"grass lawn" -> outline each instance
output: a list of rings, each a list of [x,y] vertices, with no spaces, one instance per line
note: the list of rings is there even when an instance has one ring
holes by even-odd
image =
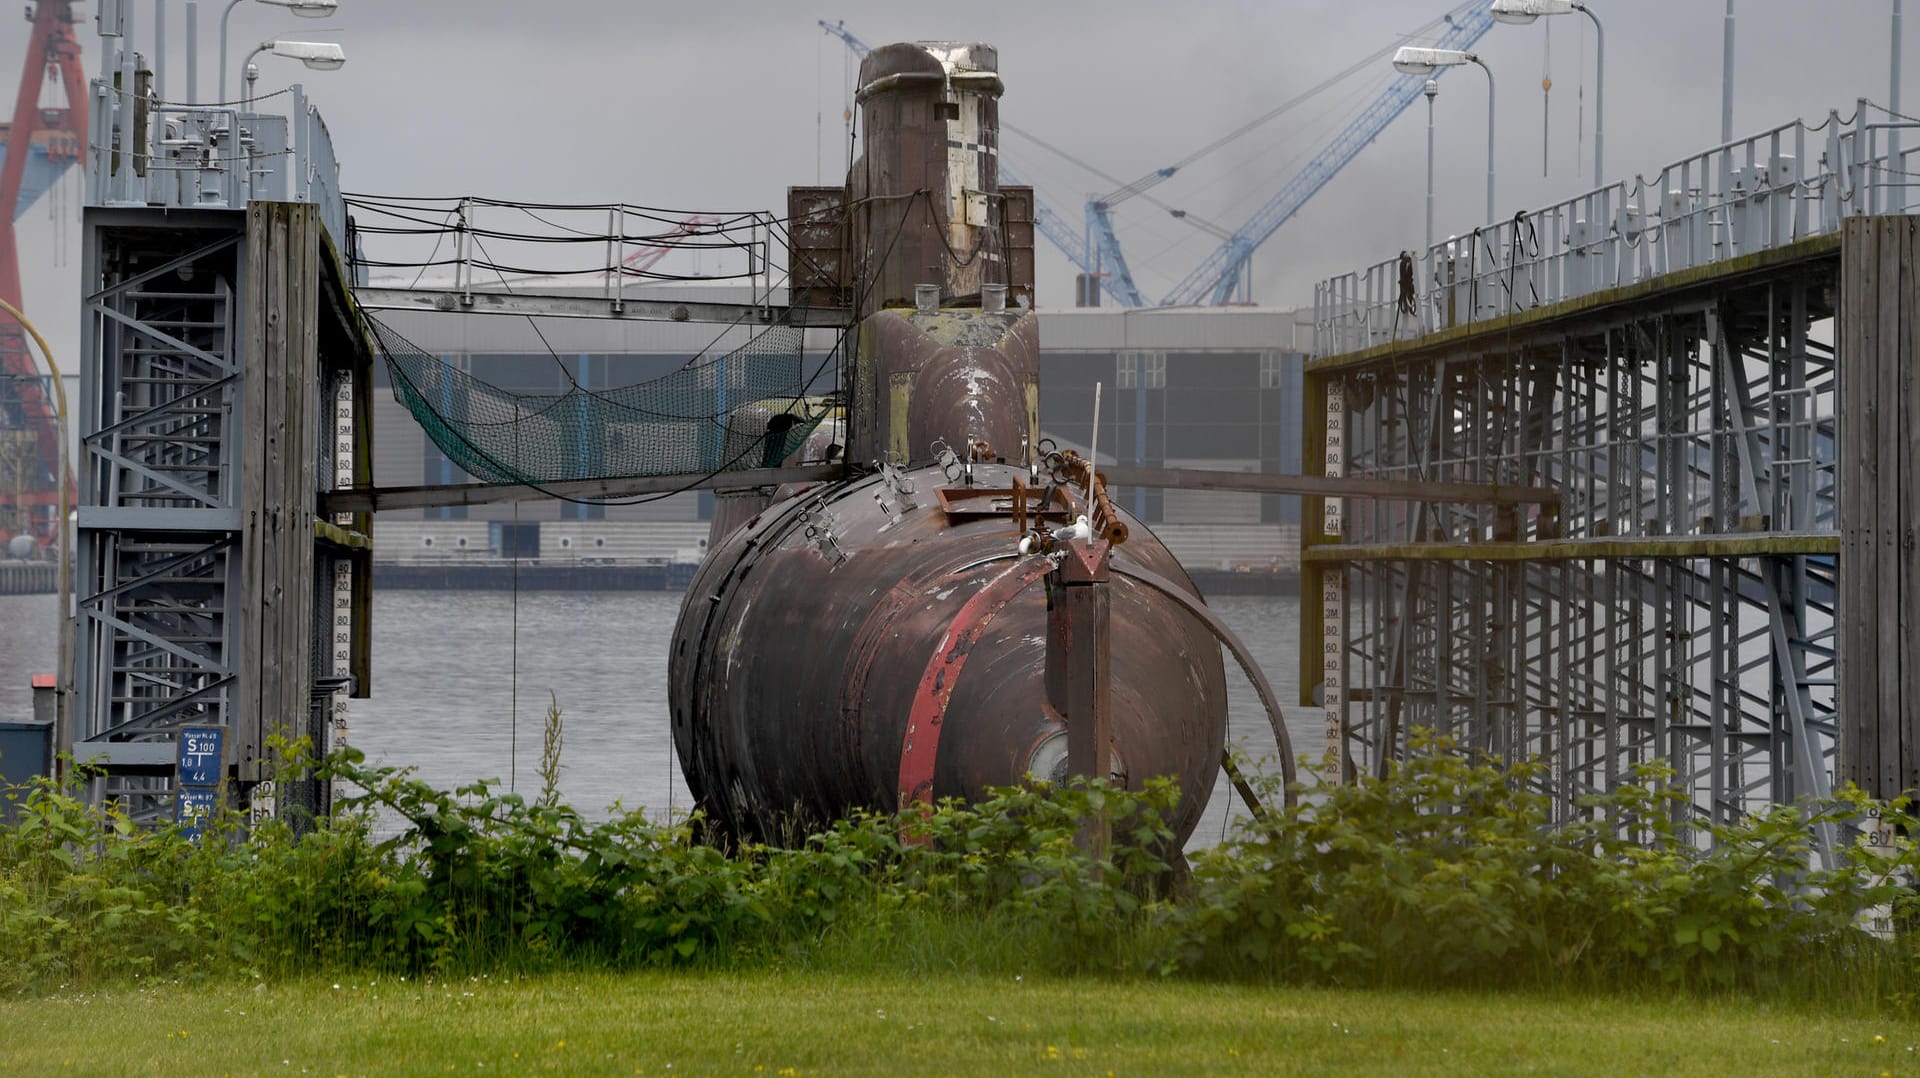
[[[1920,1075],[1920,1025],[1893,1020],[1781,1010],[1750,1002],[1689,1002],[1299,989],[1164,982],[780,973],[683,973],[431,981],[391,978],[193,985],[169,983],[99,992],[67,992],[0,1003],[0,1069],[9,1074],[342,1074],[542,1072],[669,1075],[1024,1074],[1095,1075],[1388,1073],[1393,1074]]]

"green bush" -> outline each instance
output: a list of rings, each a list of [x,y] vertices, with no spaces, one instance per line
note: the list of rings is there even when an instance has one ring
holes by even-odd
[[[1817,806],[1778,806],[1730,825],[1681,825],[1684,801],[1661,770],[1648,768],[1612,793],[1581,799],[1577,819],[1555,822],[1548,799],[1533,789],[1541,765],[1494,766],[1467,760],[1445,741],[1419,736],[1410,755],[1383,779],[1310,788],[1294,806],[1249,826],[1236,841],[1199,857],[1181,928],[1184,964],[1208,972],[1265,974],[1346,984],[1671,984],[1756,986],[1795,973],[1796,964],[1846,948],[1898,957],[1859,929],[1862,911],[1897,898],[1916,864],[1913,844],[1902,837],[1890,856],[1871,855],[1836,839],[1834,868],[1810,868],[1815,840],[1861,818],[1866,802],[1855,791]]]
[[[176,832],[143,832],[113,807],[97,810],[49,783],[33,785],[23,799],[15,797],[16,822],[0,831],[0,987],[59,980],[88,980],[104,974],[164,969],[191,953],[193,941],[210,927],[202,912],[191,904],[173,903],[160,881],[191,851]]]
[[[45,782],[31,789],[0,837],[0,989],[143,975],[264,975],[320,969],[464,972],[700,965],[1179,974],[1335,983],[1755,990],[1782,986],[1914,1006],[1920,995],[1909,880],[1920,859],[1904,836],[1887,855],[1864,854],[1843,837],[1866,805],[1856,793],[1708,827],[1688,819],[1666,776],[1651,769],[1561,821],[1534,788],[1538,766],[1491,767],[1426,738],[1382,780],[1302,789],[1295,805],[1248,823],[1233,842],[1198,856],[1187,878],[1164,822],[1178,792],[1164,781],[1130,792],[1101,783],[1031,784],[897,815],[859,814],[787,844],[724,851],[698,841],[698,819],[659,823],[632,812],[590,821],[552,795],[558,710],[545,788],[532,802],[484,781],[449,792],[347,754],[321,771],[357,789],[330,819],[300,833],[282,821],[220,820],[196,842],[169,826],[151,830]],[[1888,942],[1860,930],[1862,912],[1891,902],[1897,936]],[[1823,833],[1836,843],[1834,866],[1814,870],[1813,846]],[[374,819],[400,820],[399,833],[377,839]]]
[[[525,801],[482,782],[447,795],[392,770],[368,770],[347,758],[330,765],[367,791],[349,807],[382,807],[409,821],[408,830],[378,847],[392,879],[411,878],[405,889],[388,889],[375,904],[370,934],[384,941],[365,957],[417,966],[559,959],[631,966],[816,953],[827,938],[845,938],[852,926],[883,933],[888,916],[964,913],[975,918],[1042,921],[1077,954],[1095,954],[1141,911],[1137,881],[1166,867],[1158,856],[1172,841],[1161,820],[1178,796],[1167,782],[1134,794],[1097,783],[1056,787],[1040,784],[998,791],[979,805],[949,801],[926,813],[855,815],[786,848],[756,845],[729,853],[695,841],[697,820],[663,825],[631,812],[595,824],[564,805]],[[1100,820],[1115,834],[1103,856],[1091,856],[1074,841],[1083,820]]]

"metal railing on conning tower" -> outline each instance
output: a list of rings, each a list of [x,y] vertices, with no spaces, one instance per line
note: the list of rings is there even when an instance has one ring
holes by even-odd
[[[1676,272],[1755,255],[1813,237],[1836,233],[1848,216],[1907,213],[1920,203],[1908,190],[1920,185],[1920,125],[1863,99],[1849,120],[1835,112],[1817,126],[1798,121],[1688,156],[1649,176],[1639,175],[1432,245],[1315,284],[1314,349],[1318,356],[1341,355],[1643,283]]]

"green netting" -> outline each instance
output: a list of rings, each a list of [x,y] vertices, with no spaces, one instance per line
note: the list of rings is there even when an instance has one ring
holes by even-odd
[[[775,465],[801,445],[823,416],[808,414],[803,400],[802,329],[769,327],[739,348],[650,381],[611,389],[591,390],[575,385],[563,393],[521,394],[492,385],[415,346],[376,319],[368,319],[389,368],[395,398],[413,414],[442,453],[472,476],[486,483],[539,485],[568,480],[698,474]]]

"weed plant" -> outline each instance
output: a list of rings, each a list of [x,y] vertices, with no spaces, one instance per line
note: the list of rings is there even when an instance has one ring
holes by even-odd
[[[1903,1010],[1920,1009],[1920,955],[1906,915],[1920,858],[1908,838],[1871,853],[1846,838],[1867,804],[1856,792],[1708,826],[1689,819],[1664,773],[1650,769],[1562,820],[1532,787],[1538,765],[1491,766],[1427,738],[1383,779],[1312,788],[1182,871],[1163,820],[1178,794],[1168,782],[1125,791],[1100,782],[1026,785],[899,815],[859,814],[784,844],[725,851],[697,840],[697,819],[660,823],[632,811],[590,821],[552,794],[560,737],[558,705],[551,709],[542,794],[531,802],[485,781],[447,792],[344,753],[321,769],[357,789],[332,818],[300,831],[272,819],[245,829],[230,815],[196,841],[172,827],[148,829],[47,782],[31,788],[0,835],[0,990],[130,976],[274,976],[323,970],[469,973],[662,967],[1161,976],[1328,984],[1768,992]],[[1893,907],[1891,939],[1862,929],[1867,912]],[[1098,856],[1078,841],[1091,820],[1112,836]],[[377,812],[405,822],[398,835],[376,839],[370,825]],[[1835,852],[1825,863],[1812,855],[1823,838]]]
[[[1237,840],[1198,857],[1192,897],[1181,907],[1181,962],[1187,968],[1339,984],[1730,988],[1803,992],[1808,979],[1828,974],[1833,992],[1909,996],[1920,969],[1912,934],[1885,942],[1863,930],[1869,912],[1904,899],[1917,862],[1912,842],[1900,835],[1884,850],[1851,844],[1846,837],[1870,807],[1856,788],[1818,804],[1780,805],[1725,825],[1693,821],[1665,769],[1645,766],[1614,791],[1581,799],[1571,819],[1554,820],[1551,801],[1533,786],[1543,766],[1532,761],[1507,767],[1471,761],[1444,740],[1416,734],[1412,754],[1380,780],[1319,787],[1277,816],[1250,825]],[[1833,847],[1829,867],[1815,868],[1814,847],[1823,840]]]

